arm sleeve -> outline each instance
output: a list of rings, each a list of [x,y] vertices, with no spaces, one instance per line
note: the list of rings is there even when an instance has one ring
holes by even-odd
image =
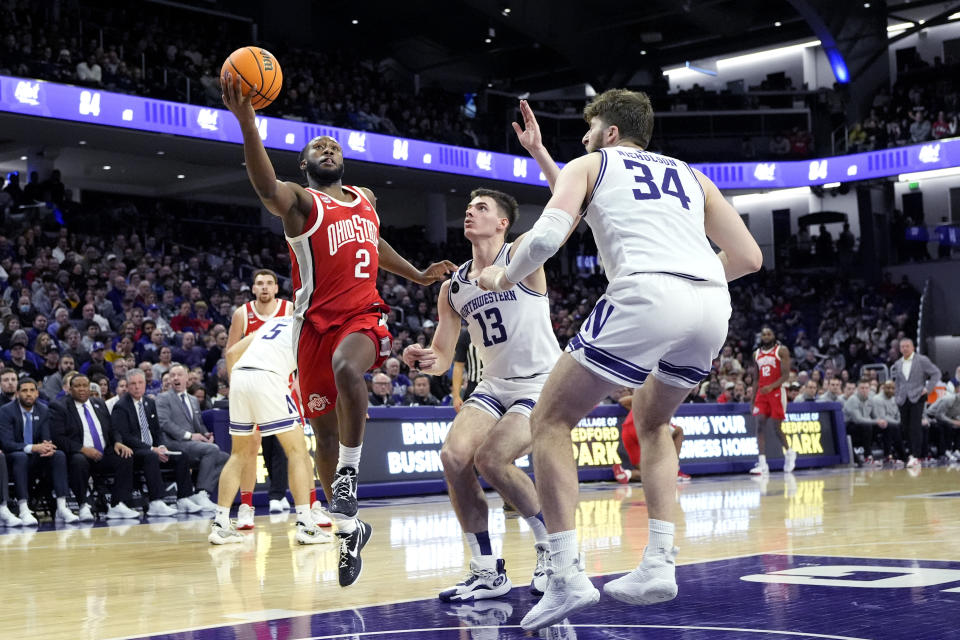
[[[558,251],[568,233],[578,218],[561,209],[555,208],[546,208],[530,231],[526,233],[519,245],[506,270],[506,278],[512,283],[518,283],[533,273]]]

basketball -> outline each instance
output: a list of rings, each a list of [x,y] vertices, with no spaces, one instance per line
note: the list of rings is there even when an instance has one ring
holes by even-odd
[[[254,86],[258,87],[251,99],[251,104],[256,111],[271,104],[279,94],[282,87],[283,75],[279,64],[274,55],[262,48],[254,46],[244,46],[231,53],[222,65],[220,77],[222,86],[226,81],[226,74],[229,70],[232,74],[239,75],[241,79],[241,89],[244,96],[248,95]]]

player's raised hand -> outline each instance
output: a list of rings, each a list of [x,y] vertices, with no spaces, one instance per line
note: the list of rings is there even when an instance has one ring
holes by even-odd
[[[487,267],[482,270],[477,280],[477,285],[482,289],[492,291],[503,291],[512,288],[513,284],[508,281],[505,274],[506,267],[492,265]]]
[[[432,349],[424,347],[418,344],[412,344],[404,349],[402,356],[402,360],[412,369],[419,370],[430,370],[437,361],[436,355]]]
[[[234,114],[238,121],[242,122],[255,120],[255,112],[251,103],[251,96],[255,95],[258,87],[254,85],[245,97],[241,88],[241,80],[239,76],[228,71],[225,75],[225,82],[222,87],[222,99],[225,106]]]
[[[421,281],[418,283],[422,285],[428,285],[446,279],[446,277],[457,269],[457,265],[448,260],[444,260],[439,262],[433,263],[420,272]]]
[[[541,134],[539,126],[531,107],[526,100],[520,100],[520,109],[523,121],[523,128],[516,122],[511,123],[521,145],[526,150],[530,152],[543,146]]]

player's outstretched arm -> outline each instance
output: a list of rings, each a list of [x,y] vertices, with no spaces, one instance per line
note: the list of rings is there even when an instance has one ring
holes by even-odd
[[[405,259],[396,252],[388,242],[381,237],[378,242],[379,265],[382,269],[411,281],[425,286],[444,279],[451,273],[457,269],[457,265],[447,260],[431,264],[423,270],[418,270]]]
[[[233,368],[237,362],[250,345],[257,334],[253,333],[245,337],[227,350],[226,356],[227,374],[229,376]]]
[[[726,201],[714,183],[698,170],[694,170],[695,175],[703,188],[705,196],[705,230],[707,237],[721,249],[719,257],[724,267],[727,281],[731,281],[757,271],[762,267],[763,257],[759,247],[733,206]]]
[[[579,214],[586,200],[590,183],[595,182],[600,162],[599,154],[591,154],[572,161],[560,171],[554,193],[540,217],[531,229],[515,242],[511,250],[511,262],[507,268],[491,266],[484,269],[478,279],[478,285],[486,290],[503,291],[524,280],[539,269],[566,242],[579,220]]]
[[[283,219],[285,231],[291,235],[299,235],[302,230],[302,219],[308,215],[312,206],[311,198],[299,184],[279,181],[260,137],[255,120],[255,112],[250,101],[257,87],[253,87],[246,97],[242,94],[239,77],[228,71],[226,75],[226,82],[222,89],[222,99],[225,105],[236,117],[242,131],[245,162],[249,179],[254,189],[266,208],[273,214]]]
[[[460,317],[449,304],[448,292],[450,285],[450,280],[442,284],[438,300],[438,322],[433,339],[429,347],[422,347],[417,344],[410,345],[403,352],[403,360],[409,366],[431,375],[442,375],[450,369],[459,336],[461,325]]]
[[[511,123],[521,145],[537,163],[546,178],[551,192],[555,190],[556,182],[560,172],[560,168],[552,158],[543,144],[539,125],[531,108],[526,100],[520,100],[520,109],[523,122],[522,128],[517,122]]]

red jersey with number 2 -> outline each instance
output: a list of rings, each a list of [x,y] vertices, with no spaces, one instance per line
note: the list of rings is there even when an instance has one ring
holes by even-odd
[[[360,189],[352,186],[343,186],[343,190],[354,197],[350,200],[338,200],[322,192],[309,188],[305,189],[313,198],[313,206],[304,226],[304,232],[296,237],[287,237],[291,255],[293,284],[295,292],[294,316],[304,318],[321,334],[344,323],[357,314],[379,310],[386,307],[378,292],[376,284],[379,265],[378,247],[379,237],[379,218],[372,204]]]

